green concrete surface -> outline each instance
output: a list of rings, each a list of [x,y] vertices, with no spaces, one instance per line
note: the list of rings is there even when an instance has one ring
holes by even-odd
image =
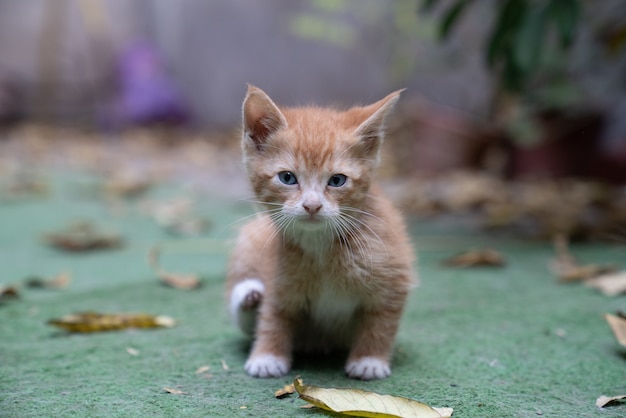
[[[223,295],[226,259],[237,220],[252,212],[247,203],[208,195],[201,199],[200,213],[213,221],[213,229],[203,238],[177,238],[169,235],[131,201],[123,211],[114,210],[103,201],[80,196],[73,192],[75,176],[55,177],[50,196],[19,201],[0,201],[0,284],[17,283],[31,275],[47,277],[69,270],[73,279],[67,289],[21,289],[20,299],[0,304],[0,417],[301,417],[326,416],[319,410],[300,410],[301,401],[294,396],[277,401],[272,394],[299,374],[309,384],[328,387],[353,387],[412,398],[434,406],[454,408],[454,417],[626,417],[626,403],[600,409],[595,406],[597,396],[626,394],[626,351],[617,344],[602,314],[626,308],[625,297],[608,298],[579,284],[557,285],[546,265],[553,253],[550,244],[487,235],[473,229],[444,222],[411,221],[411,231],[419,250],[421,284],[410,296],[397,340],[392,377],[381,381],[364,382],[347,379],[342,372],[343,358],[297,358],[292,371],[285,378],[261,380],[248,377],[243,370],[249,344],[229,322]],[[85,335],[65,334],[46,324],[48,319],[87,309],[104,312],[145,312],[172,316],[180,323],[171,329],[118,331]],[[41,244],[40,233],[56,229],[77,218],[91,220],[122,233],[127,243],[122,249],[76,254],[62,252]],[[146,253],[155,243],[163,246],[161,265],[171,271],[200,273],[205,286],[190,292],[160,286],[146,262]],[[441,266],[441,260],[461,250],[489,245],[502,251],[509,263],[503,268],[453,269]],[[625,244],[574,245],[572,251],[583,260],[626,267]],[[175,184],[150,191],[152,199],[183,194]],[[182,390],[184,394],[166,393],[165,387]],[[195,374],[202,365],[211,367],[206,373]],[[128,347],[137,351],[137,355],[128,354]]]

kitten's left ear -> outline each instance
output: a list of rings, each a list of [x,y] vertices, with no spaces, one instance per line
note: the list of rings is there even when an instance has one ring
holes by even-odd
[[[244,137],[244,145],[249,140],[255,147],[260,151],[271,135],[279,130],[287,127],[287,122],[284,116],[276,105],[264,91],[251,85],[248,85],[248,90],[242,106]]]
[[[360,139],[362,146],[362,150],[370,157],[376,157],[384,136],[385,122],[388,115],[396,103],[399,99],[400,95],[405,89],[401,89],[390,94],[379,101],[361,109],[361,115],[364,115],[365,121],[361,123],[355,131],[355,135]]]

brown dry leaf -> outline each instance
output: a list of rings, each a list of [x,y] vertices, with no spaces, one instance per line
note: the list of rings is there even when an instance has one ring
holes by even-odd
[[[139,313],[140,314],[126,313],[104,314],[93,312],[82,312],[68,315],[57,319],[52,319],[47,322],[50,325],[56,326],[70,332],[84,333],[108,331],[118,330],[130,328],[150,328],[171,327],[175,325],[175,321],[171,317],[165,316],[157,316]]]
[[[551,268],[553,272],[557,277],[558,281],[564,283],[574,282],[587,280],[601,275],[615,271],[614,266],[589,264],[587,265],[581,265],[569,251],[569,244],[567,239],[563,234],[558,234],[554,239],[554,244],[556,256],[551,263]]]
[[[122,246],[122,239],[118,234],[99,231],[95,225],[89,222],[80,221],[73,223],[61,230],[49,233],[43,235],[43,241],[50,245],[63,250],[75,252],[102,249],[116,248]]]
[[[296,392],[295,387],[293,383],[292,384],[286,385],[282,388],[275,391],[275,394],[274,394],[276,398],[281,399],[286,397]]]
[[[601,275],[585,282],[587,286],[595,288],[601,291],[605,296],[615,296],[626,293],[626,270],[625,270],[614,273]]]
[[[492,249],[480,249],[476,250],[470,250],[457,255],[443,261],[443,264],[447,266],[466,268],[467,267],[483,266],[492,267],[499,267],[504,265],[505,263],[504,257],[497,251]]]
[[[302,379],[296,377],[293,384],[302,399],[322,409],[347,415],[380,418],[404,417],[429,418],[451,417],[452,413],[452,408],[435,409],[429,406],[411,399],[387,395],[382,395],[372,392],[355,389],[348,389],[322,388],[303,384]]]
[[[71,281],[71,277],[69,273],[63,272],[56,276],[48,279],[45,279],[37,277],[33,277],[26,279],[25,284],[27,287],[34,288],[61,289],[67,287]]]
[[[185,394],[187,393],[183,391],[178,389],[165,387],[164,386],[163,390],[168,393],[173,394],[179,395],[181,394]]]
[[[170,287],[182,290],[192,290],[200,287],[202,283],[198,275],[194,274],[174,273],[166,271],[159,266],[159,261],[160,251],[158,247],[153,247],[148,254],[148,261],[155,274],[161,283]]]
[[[618,400],[626,399],[626,395],[622,395],[610,397],[603,395],[596,400],[596,406],[600,408],[602,408],[613,402],[620,401]]]
[[[104,182],[101,189],[103,194],[115,197],[128,198],[139,196],[148,190],[152,186],[153,181],[144,177],[134,173],[126,172],[127,173],[118,174],[111,177]]]
[[[19,298],[19,293],[16,287],[14,286],[10,286],[0,285],[0,303],[8,300],[17,299]]]
[[[609,324],[617,340],[622,346],[626,347],[626,319],[619,316],[609,314],[605,314],[605,318]]]

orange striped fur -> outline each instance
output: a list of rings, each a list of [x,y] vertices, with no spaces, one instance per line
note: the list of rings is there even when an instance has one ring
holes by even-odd
[[[327,352],[336,349],[348,349],[346,372],[352,378],[374,379],[388,376],[394,339],[408,292],[414,283],[412,271],[413,253],[402,218],[374,182],[386,117],[400,96],[400,90],[371,105],[342,111],[318,107],[280,108],[261,90],[250,85],[243,106],[243,133],[242,146],[245,164],[256,202],[261,209],[254,219],[242,228],[230,260],[227,285],[231,313],[243,331],[254,336],[254,343],[245,368],[250,375],[260,377],[279,377],[289,372],[294,351]]]

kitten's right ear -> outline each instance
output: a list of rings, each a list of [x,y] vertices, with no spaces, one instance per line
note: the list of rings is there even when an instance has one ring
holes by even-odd
[[[277,131],[287,127],[287,122],[284,116],[279,109],[265,92],[255,86],[249,85],[242,107],[244,136],[243,140],[253,144],[256,149],[260,151],[271,135]]]

